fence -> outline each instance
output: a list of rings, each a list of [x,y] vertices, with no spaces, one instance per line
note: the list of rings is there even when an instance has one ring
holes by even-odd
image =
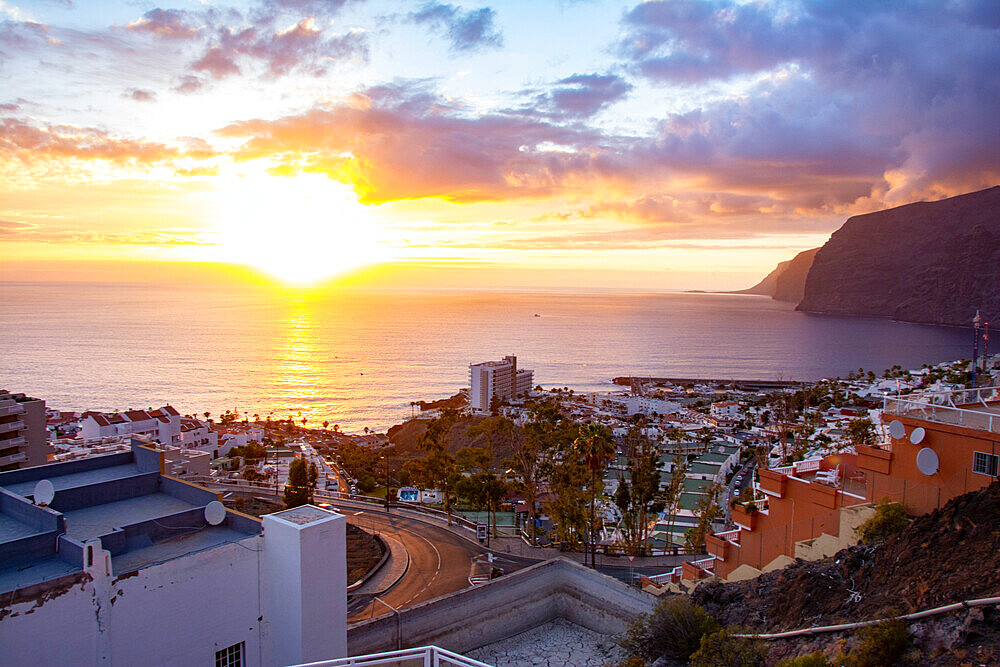
[[[427,646],[416,648],[385,652],[365,655],[303,664],[295,667],[366,667],[376,665],[420,665],[424,667],[438,667],[442,665],[448,665],[458,667],[492,667],[484,663],[480,662],[435,646]]]

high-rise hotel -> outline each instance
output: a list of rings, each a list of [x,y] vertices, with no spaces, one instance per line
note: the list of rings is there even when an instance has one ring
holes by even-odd
[[[517,369],[517,356],[510,355],[499,361],[489,361],[477,364],[470,364],[470,406],[474,411],[489,412],[492,398],[507,399],[529,392],[533,385],[533,370]]]

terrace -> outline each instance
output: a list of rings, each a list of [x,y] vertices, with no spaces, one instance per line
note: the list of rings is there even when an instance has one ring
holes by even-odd
[[[885,397],[883,409],[886,415],[905,416],[932,422],[957,426],[1000,434],[1000,386],[988,387],[941,392],[929,392],[907,395]]]

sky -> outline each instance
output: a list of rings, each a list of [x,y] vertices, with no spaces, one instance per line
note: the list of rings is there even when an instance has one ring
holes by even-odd
[[[376,0],[279,0],[235,3],[54,0],[45,2],[0,0],[0,280],[353,283],[383,286],[734,289],[748,286],[796,252],[821,245],[849,216],[920,200],[933,200],[1000,184],[1000,12],[994,0],[919,2],[865,0],[767,1],[653,0],[639,4],[593,0],[462,2],[380,2]]]

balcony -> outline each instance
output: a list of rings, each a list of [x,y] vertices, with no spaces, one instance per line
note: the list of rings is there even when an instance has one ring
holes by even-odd
[[[0,449],[6,449],[12,447],[23,447],[26,445],[26,441],[23,436],[20,436],[4,440],[0,438]]]
[[[0,423],[0,434],[23,430],[25,427],[23,420],[18,419],[10,422]]]
[[[1,457],[0,458],[0,467],[6,466],[15,463],[26,461],[28,457],[25,452],[17,452],[17,453]]]
[[[8,416],[14,414],[22,414],[24,411],[24,406],[19,403],[13,403],[15,404],[4,406],[0,406],[0,417]]]
[[[372,665],[409,665],[425,667],[451,666],[458,667],[492,667],[487,664],[466,657],[434,646],[423,647],[329,660],[302,664],[294,667],[366,667]]]
[[[1000,434],[1000,386],[942,392],[927,392],[902,396],[885,396],[883,410],[885,414],[884,420],[889,421],[892,415],[910,417],[923,420]]]

